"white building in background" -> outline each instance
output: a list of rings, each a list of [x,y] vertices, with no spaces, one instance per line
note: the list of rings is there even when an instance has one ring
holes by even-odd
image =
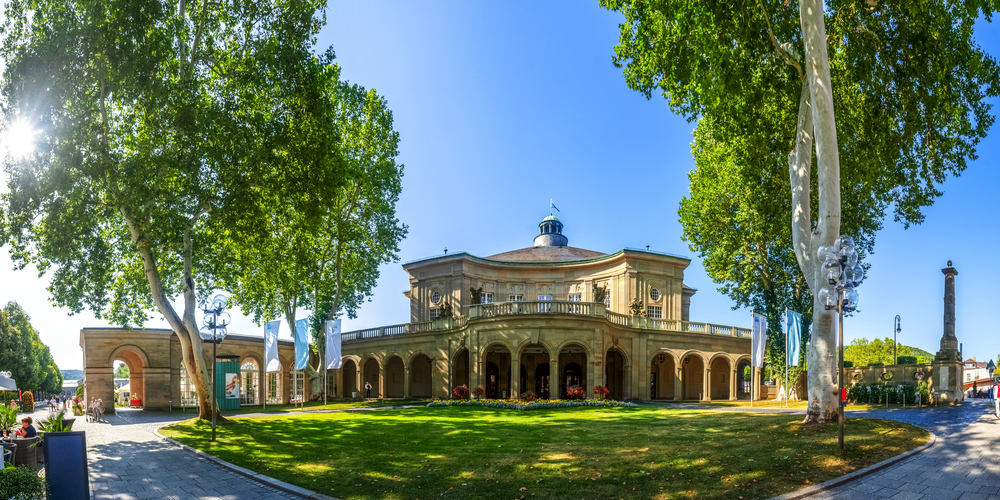
[[[964,362],[964,381],[966,384],[970,384],[974,381],[991,377],[986,362],[978,362],[974,356],[973,358],[969,359]]]

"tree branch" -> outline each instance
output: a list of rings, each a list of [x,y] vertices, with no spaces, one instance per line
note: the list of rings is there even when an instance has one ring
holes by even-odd
[[[804,79],[805,76],[801,64],[801,58],[791,52],[778,41],[774,35],[772,26],[767,12],[762,0],[758,0],[762,13],[767,25],[769,37],[775,49],[776,54],[784,60],[789,65],[793,66],[796,70],[800,79]]]

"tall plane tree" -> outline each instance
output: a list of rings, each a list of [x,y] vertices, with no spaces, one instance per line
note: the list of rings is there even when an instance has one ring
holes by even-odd
[[[312,41],[322,24],[322,1],[290,0],[281,2],[154,0],[13,0],[6,5],[6,20],[0,34],[0,54],[7,64],[3,74],[0,127],[6,132],[18,126],[34,130],[34,148],[24,156],[5,158],[9,185],[0,205],[0,244],[9,244],[17,265],[36,264],[41,272],[52,271],[50,289],[55,303],[78,312],[88,307],[98,317],[123,325],[142,325],[153,309],[160,313],[180,340],[182,361],[198,393],[201,419],[215,414],[197,321],[199,292],[211,293],[217,276],[213,255],[219,242],[241,238],[231,222],[259,216],[251,192],[309,184],[309,175],[300,171],[275,172],[275,161],[291,146],[285,126],[307,107],[293,97],[316,84],[306,66],[313,60]]]
[[[766,180],[779,175],[775,163],[786,167],[788,206],[765,214],[792,220],[789,229],[792,253],[813,298],[824,284],[816,252],[821,245],[831,245],[841,233],[842,210],[848,207],[846,229],[857,227],[861,239],[873,239],[873,231],[862,228],[867,216],[882,220],[891,206],[895,220],[907,225],[923,221],[923,210],[942,194],[938,187],[950,175],[960,175],[994,120],[985,97],[998,95],[998,78],[996,61],[982,52],[973,39],[973,25],[981,17],[988,21],[995,10],[994,2],[933,0],[928,2],[740,0],[728,2],[689,0],[601,0],[602,6],[625,15],[613,62],[623,68],[627,84],[649,97],[658,88],[676,113],[716,128],[716,138],[733,149],[762,141],[774,142],[788,157],[765,156],[759,178]],[[806,421],[823,422],[835,420],[837,408],[834,315],[814,300],[809,358],[809,406]],[[841,176],[844,171],[848,187],[872,193],[842,204]],[[751,128],[756,119],[781,126],[769,136]],[[753,238],[748,234],[744,243],[782,243],[780,237]],[[733,227],[736,232],[747,233],[755,228]],[[780,193],[767,191],[763,196],[778,197]],[[686,231],[689,240],[700,229]]]
[[[325,350],[323,324],[344,312],[351,317],[375,287],[380,265],[398,259],[398,244],[407,232],[396,216],[395,207],[400,195],[403,165],[397,163],[399,135],[393,128],[393,117],[386,100],[374,91],[339,80],[340,70],[330,49],[314,66],[327,90],[316,97],[324,100],[309,108],[306,127],[297,121],[287,135],[300,147],[293,148],[280,160],[286,169],[312,172],[315,182],[304,188],[265,191],[255,190],[256,206],[263,211],[260,223],[235,222],[247,240],[231,242],[221,265],[225,283],[245,292],[234,297],[242,310],[259,322],[283,315],[292,328],[300,307],[314,311],[310,329],[316,346]],[[323,393],[321,373],[309,365],[305,371],[312,381],[310,398]],[[254,265],[232,265],[250,261]],[[319,368],[325,365],[321,355]]]

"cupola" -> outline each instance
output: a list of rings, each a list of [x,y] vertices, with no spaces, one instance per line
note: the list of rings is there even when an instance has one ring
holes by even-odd
[[[539,233],[534,239],[534,247],[563,247],[568,246],[568,238],[562,234],[563,225],[556,216],[549,215],[539,223]]]

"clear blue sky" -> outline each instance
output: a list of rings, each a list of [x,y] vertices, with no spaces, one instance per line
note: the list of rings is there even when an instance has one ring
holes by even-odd
[[[621,16],[600,9],[595,2],[560,2],[542,6],[534,2],[360,2],[332,1],[328,10],[328,24],[319,37],[320,50],[333,44],[346,79],[376,90],[387,99],[401,137],[401,161],[406,167],[398,214],[411,230],[401,245],[402,262],[441,253],[444,248],[483,256],[530,246],[540,220],[548,214],[548,198],[554,199],[571,245],[604,252],[649,244],[653,249],[692,257],[684,282],[700,290],[692,300],[691,319],[697,321],[749,327],[749,310],[732,310],[732,300],[716,291],[697,258],[682,241],[677,206],[688,191],[686,175],[693,167],[689,146],[693,125],[672,114],[660,95],[649,100],[629,89],[611,61]],[[905,230],[890,221],[879,235],[867,279],[861,287],[861,313],[846,321],[845,338],[891,336],[894,315],[902,315],[901,342],[936,353],[942,331],[943,277],[940,271],[951,258],[957,269],[957,335],[967,357],[991,358],[1000,352],[994,331],[1000,317],[995,302],[998,239],[992,229],[999,175],[993,164],[1000,134],[995,127],[965,174],[944,184],[945,195],[928,211],[925,224]],[[62,368],[80,368],[79,328],[102,325],[89,314],[71,316],[47,303],[46,280],[37,278],[33,270],[13,272],[5,251],[0,259],[0,301],[18,300],[27,310]],[[408,322],[407,275],[398,264],[385,265],[371,301],[343,327],[348,330]],[[976,35],[990,53],[1000,54],[996,26],[983,24]],[[244,319],[237,319],[231,332],[262,334],[263,330]]]

